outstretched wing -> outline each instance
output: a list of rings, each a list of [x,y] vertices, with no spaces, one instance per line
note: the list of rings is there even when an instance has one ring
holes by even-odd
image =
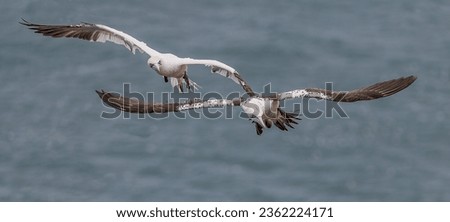
[[[185,111],[190,109],[211,108],[215,107],[232,106],[239,106],[241,102],[240,98],[231,100],[222,99],[196,100],[183,103],[146,103],[142,101],[136,99],[124,97],[114,93],[107,92],[103,90],[98,91],[96,90],[97,93],[104,103],[112,107],[126,112],[135,113],[157,113],[176,112]]]
[[[191,58],[185,58],[180,61],[186,65],[190,65],[197,64],[204,65],[211,68],[211,73],[216,73],[223,76],[231,79],[236,83],[242,86],[246,93],[250,95],[251,96],[255,95],[249,84],[245,81],[235,69],[223,63],[216,60],[193,59]]]
[[[75,25],[50,25],[34,24],[22,19],[23,20],[20,24],[24,25],[35,31],[35,33],[39,33],[45,36],[50,36],[56,38],[60,38],[64,37],[69,38],[76,38],[96,42],[101,42],[103,43],[107,41],[115,43],[124,46],[134,54],[137,48],[141,53],[145,53],[144,52],[150,56],[155,56],[160,54],[159,52],[147,46],[146,44],[123,32],[104,25],[98,24],[83,23]]]
[[[414,82],[418,78],[414,76],[410,76],[377,83],[369,86],[357,89],[350,91],[333,91],[324,89],[314,88],[309,88],[290,91],[278,94],[279,100],[295,98],[306,97],[329,100],[339,102],[354,102],[364,100],[371,100],[389,96],[394,94],[406,88]]]

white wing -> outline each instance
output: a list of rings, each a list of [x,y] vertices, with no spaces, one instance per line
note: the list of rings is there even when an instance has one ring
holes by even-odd
[[[251,95],[254,95],[253,91],[250,87],[246,82],[235,69],[223,63],[216,60],[195,59],[189,58],[182,58],[180,62],[186,65],[193,65],[195,64],[204,65],[211,68],[211,73],[216,73],[223,76],[231,79],[236,83],[242,86],[247,93]]]
[[[123,32],[104,25],[99,24],[95,24],[83,23],[76,25],[50,25],[34,24],[22,19],[24,21],[19,23],[26,26],[31,30],[35,30],[35,33],[39,33],[45,36],[50,36],[56,38],[60,38],[64,37],[69,38],[76,38],[96,42],[101,42],[103,43],[107,41],[115,43],[124,46],[134,54],[137,48],[141,53],[145,53],[144,52],[150,56],[156,56],[161,54],[159,52],[147,46],[146,44]]]

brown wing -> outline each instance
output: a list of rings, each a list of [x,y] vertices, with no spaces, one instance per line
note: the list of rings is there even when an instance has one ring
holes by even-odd
[[[251,96],[255,96],[256,94],[248,83],[241,77],[239,73],[235,72],[234,75],[234,76],[239,82],[242,87],[247,94],[247,95],[251,97]]]
[[[394,94],[404,89],[413,83],[418,77],[412,76],[407,77],[403,77],[396,79],[377,83],[369,86],[354,90],[350,91],[334,91],[323,89],[314,88],[310,88],[304,89],[307,93],[306,97],[311,97],[325,99],[334,101],[339,102],[352,102],[364,100],[371,100],[389,96]]]
[[[96,90],[97,93],[104,103],[112,107],[126,112],[135,113],[160,113],[173,112],[177,112],[179,104],[177,103],[169,103],[165,104],[157,103],[147,103],[134,99],[120,96],[114,93],[106,92],[103,90],[100,91]]]
[[[123,97],[117,94],[104,91],[104,90],[99,91],[95,90],[104,103],[112,107],[126,112],[135,113],[158,113],[175,112],[184,111],[192,109],[210,108],[228,106],[239,106],[241,102],[241,98],[236,98],[231,100],[225,99],[212,99],[206,100],[196,99],[189,101],[181,103],[146,103],[146,102],[131,98]]]

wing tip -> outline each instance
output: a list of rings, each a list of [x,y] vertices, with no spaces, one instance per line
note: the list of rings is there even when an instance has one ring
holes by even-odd
[[[22,25],[28,26],[32,26],[35,24],[33,24],[22,17],[21,18],[22,21],[17,22]]]
[[[95,91],[99,97],[104,103],[109,104],[107,105],[114,107],[110,104],[112,104],[111,101],[109,101],[110,98],[114,98],[114,94],[113,96],[112,94],[108,92],[103,90],[104,89],[99,89],[101,90],[95,90]]]
[[[403,77],[411,83],[409,84],[411,84],[416,81],[418,77],[414,75],[411,75],[407,77]]]
[[[95,90],[95,91],[98,95],[100,98],[104,98],[102,97],[107,93],[102,89],[98,90]]]
[[[357,90],[351,91],[347,94],[343,94],[342,98],[338,98],[339,102],[353,102],[363,100],[370,100],[382,98],[386,97],[391,96],[409,87],[413,83],[417,80],[417,76],[413,75],[409,75],[411,76],[406,76],[400,77],[396,79],[389,80],[373,84],[373,85]]]
[[[392,80],[391,82],[395,82],[398,84],[394,84],[393,86],[390,87],[393,87],[392,92],[392,94],[388,93],[390,95],[394,94],[408,87],[417,80],[417,76],[413,75],[409,75],[411,76],[401,77],[397,79]],[[386,83],[390,82],[391,81],[386,81]]]

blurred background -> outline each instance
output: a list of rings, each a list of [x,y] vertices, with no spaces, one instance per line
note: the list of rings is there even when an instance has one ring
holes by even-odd
[[[450,103],[448,98],[450,91],[450,2],[442,0],[395,0],[364,1],[356,0],[332,1],[317,0],[287,1],[252,0],[246,1],[161,1],[25,0],[21,1],[5,0],[0,8],[1,33],[0,44],[0,201],[450,201]],[[273,91],[278,92],[306,87],[324,87],[325,82],[333,82],[334,89],[347,90],[402,76],[417,75],[418,79],[412,86],[394,96],[374,101],[340,105],[350,118],[341,118],[335,114],[332,118],[304,119],[295,129],[284,132],[274,129],[265,130],[262,136],[257,136],[253,124],[239,117],[240,108],[232,109],[233,119],[178,118],[172,114],[163,119],[146,118],[140,119],[134,115],[129,118],[103,119],[100,114],[112,110],[103,105],[94,90],[99,89],[121,92],[124,83],[129,83],[131,91],[160,93],[172,91],[171,86],[146,65],[147,56],[139,54],[133,55],[121,46],[68,39],[53,39],[35,34],[18,23],[22,17],[32,22],[48,24],[72,24],[85,22],[105,24],[135,36],[157,50],[176,54],[181,57],[217,59],[237,69],[256,91],[262,91],[265,84],[271,83]],[[206,67],[190,67],[190,77],[203,87],[200,92],[241,92],[240,87],[230,80],[210,73]],[[322,110],[326,103],[322,101],[309,101]],[[292,111],[292,104],[286,103],[286,109]]]

